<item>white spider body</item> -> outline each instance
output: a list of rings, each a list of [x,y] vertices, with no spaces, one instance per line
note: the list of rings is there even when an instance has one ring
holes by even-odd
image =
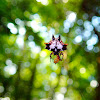
[[[66,49],[67,44],[64,44],[61,39],[60,36],[60,34],[58,38],[56,38],[53,36],[52,35],[52,40],[48,43],[46,43],[46,49],[51,50],[49,51],[53,51],[54,55],[59,55],[59,52],[62,51],[66,50],[67,48]]]
[[[52,41],[50,47],[49,51],[50,50],[54,52],[56,52],[63,51],[62,47],[63,49],[63,45],[60,43],[61,42],[57,40],[59,39],[56,39]]]
[[[51,55],[53,54],[57,56],[58,57],[54,59],[54,62],[55,64],[62,60],[62,58],[61,60],[59,55],[63,55],[63,53],[59,51],[63,51],[67,49],[67,45],[69,44],[64,44],[61,39],[60,36],[60,34],[58,38],[55,38],[53,34],[52,39],[49,43],[45,43],[46,45],[46,49],[50,50],[51,51],[53,52],[50,54],[50,58],[52,58]]]

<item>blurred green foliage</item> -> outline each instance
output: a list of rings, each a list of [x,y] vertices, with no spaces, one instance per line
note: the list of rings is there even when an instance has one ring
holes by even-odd
[[[99,36],[100,30],[100,1],[98,0],[68,0],[0,0],[0,100],[100,100],[100,85],[99,87],[100,80],[100,70],[99,65],[100,67],[100,34]],[[68,44],[68,49],[62,53],[64,53],[64,60],[56,64],[53,63],[53,58],[50,63],[50,53],[52,52],[45,49],[45,42],[49,42],[51,39],[53,33],[57,38],[60,33],[63,42]]]

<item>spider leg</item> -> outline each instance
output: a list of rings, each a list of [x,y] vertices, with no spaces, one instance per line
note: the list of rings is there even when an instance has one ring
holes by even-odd
[[[57,57],[61,62],[62,58],[61,60],[59,55],[57,55]]]
[[[62,60],[64,55],[62,54],[64,53],[60,52],[60,55],[62,55],[62,59],[60,60]]]
[[[50,55],[50,62],[52,58],[51,55],[54,53],[52,52]]]

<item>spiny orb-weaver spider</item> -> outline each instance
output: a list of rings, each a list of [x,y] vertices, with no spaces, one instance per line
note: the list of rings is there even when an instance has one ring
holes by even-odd
[[[43,43],[46,44],[46,49],[47,49],[49,50],[53,52],[50,54],[50,60],[52,58],[51,55],[53,54],[57,56],[54,60],[54,62],[55,64],[62,60],[63,58],[61,60],[60,55],[64,56],[63,55],[62,51],[63,51],[67,49],[67,45],[69,44],[64,44],[61,39],[60,34],[58,38],[55,38],[53,34],[52,39],[49,43]]]

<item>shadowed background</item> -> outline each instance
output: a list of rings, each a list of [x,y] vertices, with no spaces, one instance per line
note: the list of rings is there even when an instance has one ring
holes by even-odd
[[[0,0],[0,100],[100,100],[100,41],[100,0]],[[68,49],[64,53],[64,60],[56,64],[53,63],[52,59],[50,63],[50,53],[52,52],[45,49],[45,44],[51,40],[53,33],[56,38],[60,35],[63,42],[68,44]]]

